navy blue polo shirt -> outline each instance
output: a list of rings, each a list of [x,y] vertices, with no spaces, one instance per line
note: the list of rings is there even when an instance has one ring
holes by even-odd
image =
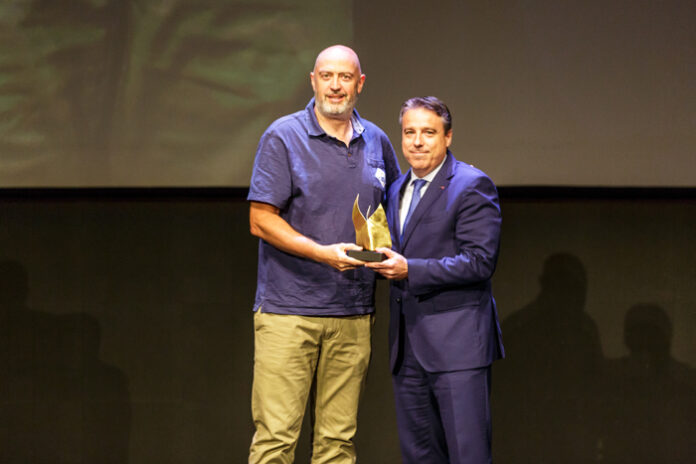
[[[401,174],[393,148],[385,133],[375,125],[361,118],[355,110],[352,115],[353,133],[349,146],[324,132],[316,121],[313,98],[304,110],[283,117],[272,123],[261,137],[257,151],[247,200],[266,203],[279,207],[281,217],[300,233],[320,244],[344,242],[355,243],[355,232],[351,214],[355,198],[359,193],[359,205],[364,215],[369,205],[371,213],[384,201],[388,187]],[[341,272],[327,265],[286,253],[260,239],[259,246],[258,277],[254,311],[261,307],[262,311],[271,313],[322,316],[341,316],[366,314],[374,311],[375,274],[370,269],[362,268]]]

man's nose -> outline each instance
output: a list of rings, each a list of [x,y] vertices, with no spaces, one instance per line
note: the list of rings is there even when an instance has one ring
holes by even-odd
[[[423,142],[422,141],[422,136],[420,133],[416,133],[414,137],[413,144],[416,146],[421,146]]]
[[[332,90],[340,90],[339,76],[335,76],[331,79],[330,84],[330,86]]]

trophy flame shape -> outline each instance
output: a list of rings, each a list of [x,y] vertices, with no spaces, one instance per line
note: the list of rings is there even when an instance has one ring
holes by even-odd
[[[373,252],[376,248],[381,247],[390,248],[392,244],[387,221],[386,214],[381,203],[371,216],[369,206],[364,217],[359,208],[359,194],[355,200],[352,214],[352,218],[356,233],[356,244],[363,247],[365,251],[359,252],[349,251],[348,255],[364,261],[380,261],[386,258],[382,253]]]

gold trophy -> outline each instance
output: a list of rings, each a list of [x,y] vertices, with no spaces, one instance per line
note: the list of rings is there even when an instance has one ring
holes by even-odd
[[[364,217],[359,208],[359,194],[355,200],[352,214],[352,218],[356,233],[356,238],[355,243],[363,248],[363,250],[348,250],[347,255],[356,259],[367,262],[378,262],[387,259],[385,254],[374,251],[377,248],[381,247],[390,248],[392,244],[385,211],[381,203],[371,216],[369,206]]]

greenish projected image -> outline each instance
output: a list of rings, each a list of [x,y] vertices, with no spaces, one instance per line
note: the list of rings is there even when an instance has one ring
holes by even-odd
[[[0,5],[0,187],[145,186],[247,186],[259,136],[273,119],[303,107],[311,95],[308,75],[319,50],[334,43],[348,43],[352,37],[352,2],[329,0],[294,1],[186,0],[4,0]]]

